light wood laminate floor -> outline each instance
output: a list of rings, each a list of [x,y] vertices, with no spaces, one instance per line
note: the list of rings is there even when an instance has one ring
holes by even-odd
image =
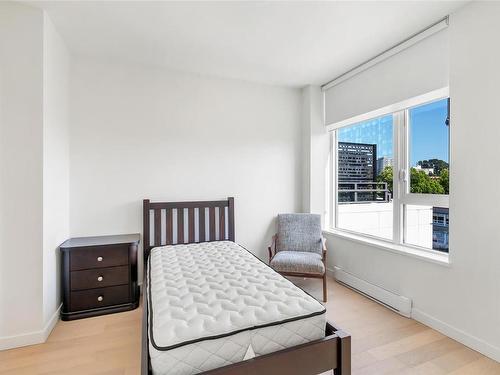
[[[500,374],[500,364],[417,322],[403,317],[329,279],[328,319],[352,335],[352,356],[353,374],[358,375],[370,374],[422,374],[429,375],[452,374],[457,375],[462,374],[481,375]],[[131,375],[139,375],[141,324],[141,308],[135,311],[69,322],[59,322],[45,344],[37,345],[0,352],[0,374],[32,375],[37,374],[65,374],[78,375],[82,374]],[[296,283],[317,297],[321,297],[320,281],[316,280],[293,279]]]

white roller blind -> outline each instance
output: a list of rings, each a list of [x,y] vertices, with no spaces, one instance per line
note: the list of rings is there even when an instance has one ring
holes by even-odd
[[[449,53],[448,32],[446,28],[424,39],[347,79],[325,90],[325,125],[337,124],[357,116],[365,114],[409,99],[448,86],[449,82]]]

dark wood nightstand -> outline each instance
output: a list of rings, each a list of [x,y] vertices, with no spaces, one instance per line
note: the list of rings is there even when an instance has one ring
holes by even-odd
[[[140,239],[140,234],[128,234],[124,235],[74,238],[65,241],[60,247],[62,254],[62,301],[61,320],[70,320],[136,309],[139,304],[139,293],[137,267],[137,250]]]

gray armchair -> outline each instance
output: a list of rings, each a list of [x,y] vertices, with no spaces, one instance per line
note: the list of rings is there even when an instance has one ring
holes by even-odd
[[[325,240],[322,236],[321,223],[320,215],[310,214],[280,214],[277,219],[278,225],[278,233],[273,236],[272,243],[268,248],[269,252],[269,262],[271,267],[279,273],[285,276],[295,276],[302,277],[319,278],[323,279],[323,301],[327,302],[326,263],[326,249]]]

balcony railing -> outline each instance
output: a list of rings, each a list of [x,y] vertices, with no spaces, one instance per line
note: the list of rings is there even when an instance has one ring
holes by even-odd
[[[353,203],[362,203],[385,202],[390,202],[391,198],[391,193],[386,182],[338,182],[338,204]]]

